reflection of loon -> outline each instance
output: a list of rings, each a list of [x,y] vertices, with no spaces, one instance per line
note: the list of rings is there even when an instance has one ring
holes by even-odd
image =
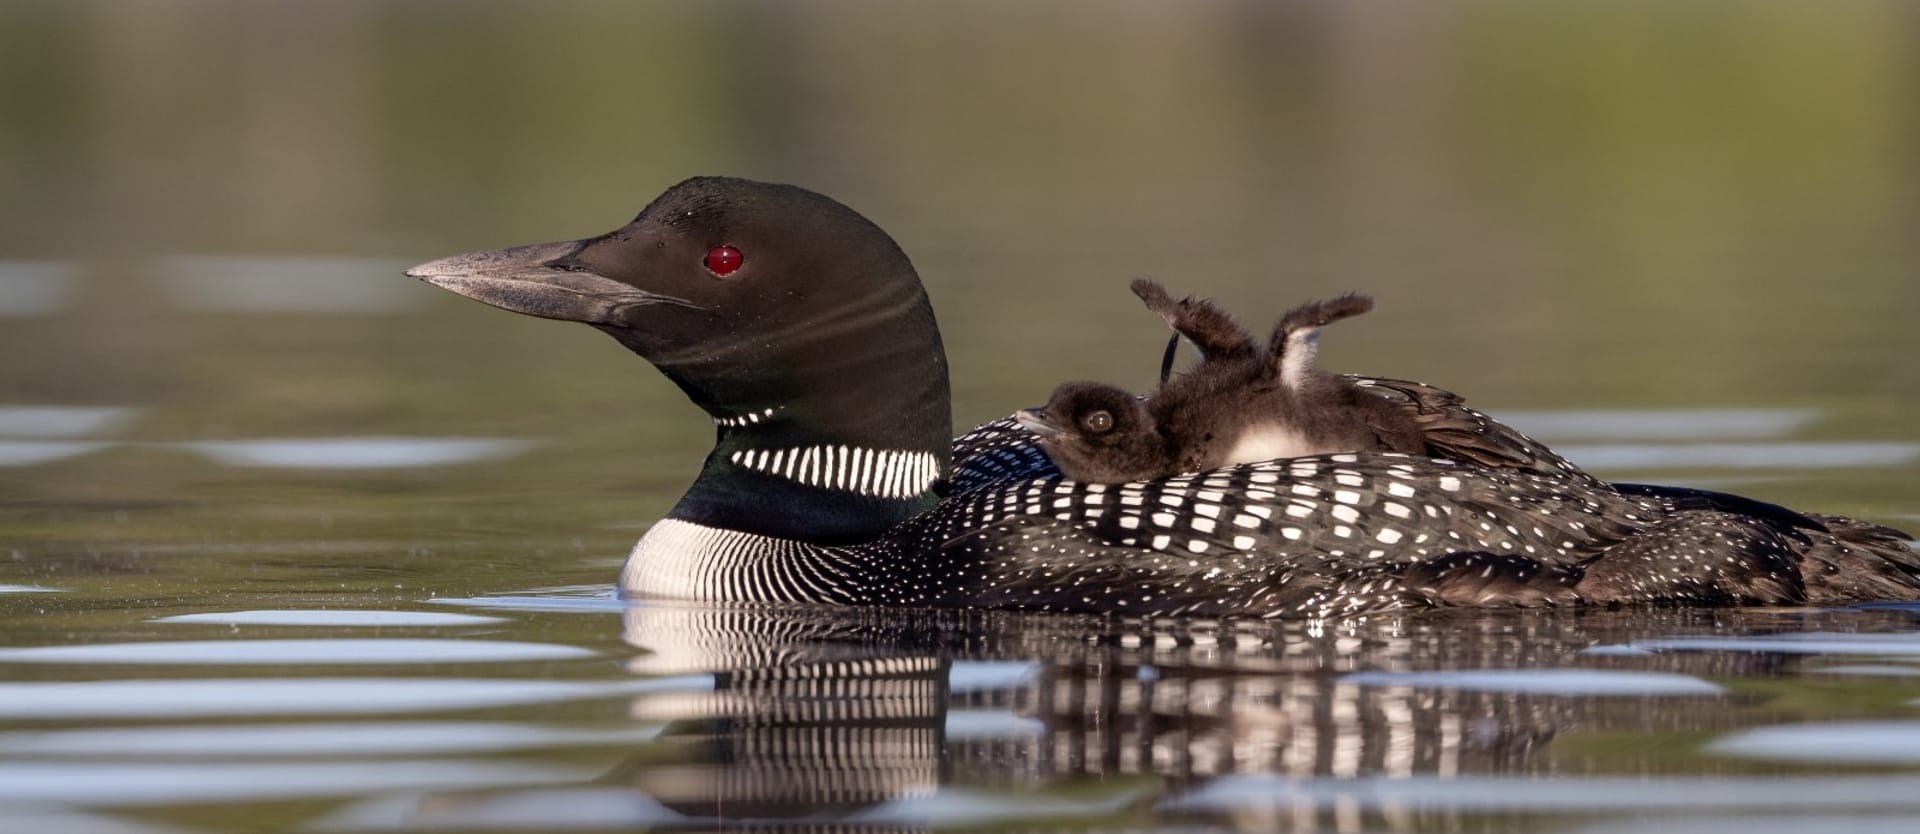
[[[1285,459],[1136,484],[1104,485],[1064,481],[1034,448],[1032,435],[1003,420],[951,443],[946,364],[930,306],[909,260],[883,231],[847,207],[801,188],[701,177],[674,186],[625,227],[600,237],[465,255],[421,265],[408,274],[507,310],[592,324],[658,366],[719,426],[716,445],[686,496],[634,547],[621,581],[630,594],[699,600],[957,606],[1122,613],[1313,616],[1428,605],[1521,605],[1677,601],[1717,604],[1914,597],[1920,563],[1895,532],[1836,517],[1806,516],[1731,496],[1657,488],[1616,489],[1578,473],[1543,448],[1430,389],[1394,388],[1413,408],[1439,401],[1460,442],[1437,450],[1453,460],[1375,454]]]
[[[1720,696],[1620,697],[1360,685],[1338,670],[1389,667],[1514,670],[1515,677],[1569,663],[1720,678],[1775,677],[1792,661],[1763,652],[1675,653],[1615,660],[1578,654],[1585,647],[1649,637],[1780,625],[1767,615],[1688,610],[1541,612],[1351,620],[1324,629],[1312,623],[1096,620],[973,612],[896,613],[823,607],[736,609],[637,604],[625,612],[626,640],[652,652],[635,657],[633,671],[656,676],[716,671],[715,692],[642,695],[631,704],[634,717],[666,723],[669,750],[638,754],[602,781],[632,786],[691,818],[825,821],[948,788],[1032,790],[1125,774],[1154,776],[1144,794],[1180,795],[1214,777],[1238,773],[1350,778],[1489,773],[1569,775],[1653,767],[1671,752],[1652,747],[1596,759],[1583,752],[1555,760],[1543,745],[1565,731],[1695,735],[1755,720]],[[1020,661],[1026,673],[974,675],[982,661]]]

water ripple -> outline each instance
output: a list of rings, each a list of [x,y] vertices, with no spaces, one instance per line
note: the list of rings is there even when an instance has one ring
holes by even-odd
[[[94,442],[11,440],[0,442],[0,466],[30,466],[88,454],[113,444]]]
[[[641,743],[658,738],[659,726],[575,729],[504,722],[413,722],[277,724],[236,726],[222,725],[113,728],[0,733],[0,747],[8,756],[109,757],[165,756],[170,757],[271,757],[412,755],[495,752],[544,748]]]
[[[500,609],[520,611],[543,612],[620,613],[630,605],[609,590],[604,593],[592,596],[510,596],[459,598],[438,598],[428,601],[435,604],[456,605],[487,609]]]
[[[0,682],[0,718],[35,720],[68,720],[145,718],[241,717],[302,714],[317,715],[352,715],[489,708],[619,697],[656,692],[711,692],[714,680],[708,674],[666,678],[608,681],[424,678],[130,679],[57,683],[35,682]]]
[[[1718,807],[1743,809],[1792,808],[1920,809],[1920,776],[1887,776],[1728,778],[1665,775],[1656,780],[1640,776],[1580,777],[1562,774],[1553,778],[1488,776],[1446,777],[1294,778],[1276,775],[1237,775],[1222,777],[1186,795],[1162,802],[1162,811],[1229,813],[1260,810],[1351,808],[1364,810],[1493,811],[1551,812],[1709,808]]]
[[[0,317],[30,317],[45,316],[65,310],[71,303],[73,292],[75,265],[70,262],[21,260],[0,260]]]
[[[498,438],[437,438],[359,437],[347,438],[272,439],[186,443],[176,445],[224,465],[238,467],[335,469],[415,468],[471,463],[508,458],[522,453],[533,445],[530,441]]]
[[[313,626],[334,627],[429,627],[482,625],[506,622],[505,618],[489,616],[432,612],[368,610],[254,610],[187,614],[155,618],[153,622],[238,625]]]
[[[121,428],[138,413],[139,409],[128,407],[20,406],[0,406],[0,436],[43,438],[70,438],[104,433]]]
[[[323,639],[164,641],[106,644],[0,648],[0,663],[189,665],[212,664],[234,665],[397,664],[496,662],[572,659],[597,656],[592,650],[565,645],[521,642],[442,639]]]
[[[0,801],[50,801],[86,806],[153,805],[231,801],[260,801],[354,794],[371,791],[496,787],[577,781],[594,775],[580,768],[548,764],[445,760],[375,761],[327,762],[157,763],[0,763]]]
[[[684,826],[692,819],[631,788],[569,788],[520,791],[496,795],[468,797],[452,804],[435,795],[382,796],[354,803],[317,819],[308,828],[319,831],[520,830],[539,831],[590,829],[627,830]]]
[[[1715,695],[1725,692],[1721,687],[1695,677],[1677,674],[1595,669],[1483,669],[1475,670],[1393,672],[1380,671],[1355,673],[1345,676],[1344,681],[1365,686],[1401,686],[1465,691],[1574,696],[1626,696]]]
[[[1711,636],[1660,638],[1637,640],[1625,646],[1601,646],[1583,650],[1590,654],[1616,654],[1626,651],[1658,652],[1665,651],[1725,651],[1815,655],[1887,655],[1920,656],[1920,633],[1856,633],[1801,632],[1753,636]]]
[[[1920,764],[1920,721],[1858,721],[1816,723],[1755,727],[1732,734],[1706,745],[1707,753],[1745,758],[1802,762],[1866,764]]]
[[[1824,814],[1820,815],[1718,816],[1665,816],[1657,818],[1639,817],[1602,822],[1568,829],[1568,834],[1645,834],[1650,831],[1665,834],[1808,834],[1812,832],[1844,832],[1848,834],[1909,834],[1920,829],[1920,817]]]

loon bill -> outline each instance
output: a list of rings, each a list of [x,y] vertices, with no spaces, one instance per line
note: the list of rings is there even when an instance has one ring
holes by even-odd
[[[952,441],[946,361],[931,305],[907,256],[879,226],[827,197],[800,188],[702,176],[667,189],[626,226],[599,237],[461,255],[416,266],[407,274],[505,310],[593,325],[654,364],[712,418],[717,442],[685,496],[635,545],[620,578],[627,595],[719,602],[786,602],[992,608],[1119,614],[1312,617],[1435,606],[1532,606],[1669,602],[1700,604],[1824,603],[1920,597],[1920,560],[1896,530],[1707,491],[1602,482],[1444,391],[1401,381],[1356,377],[1352,381],[1404,408],[1422,425],[1431,457],[1376,452],[1282,459],[1139,483],[1085,484],[1063,478],[1036,445],[1036,435],[1008,417]]]

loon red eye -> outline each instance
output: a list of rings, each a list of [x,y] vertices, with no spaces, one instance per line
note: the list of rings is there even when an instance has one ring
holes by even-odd
[[[726,276],[734,272],[741,267],[744,261],[744,257],[740,250],[730,245],[721,245],[710,250],[706,255],[703,262],[707,270],[717,276]]]

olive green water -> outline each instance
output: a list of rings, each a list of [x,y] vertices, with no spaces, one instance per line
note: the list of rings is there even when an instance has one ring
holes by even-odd
[[[608,589],[628,545],[679,496],[712,439],[706,420],[644,363],[588,328],[519,318],[408,281],[405,266],[457,251],[594,234],[617,226],[679,177],[717,172],[806,185],[850,204],[892,232],[924,274],[952,361],[957,429],[1035,402],[1070,377],[1150,385],[1162,335],[1123,287],[1136,274],[1214,296],[1255,322],[1308,296],[1367,289],[1382,307],[1326,336],[1328,367],[1425,380],[1460,392],[1611,478],[1708,485],[1794,506],[1920,529],[1920,14],[1899,3],[1467,4],[1413,8],[1075,3],[897,7],[885,4],[12,2],[0,15],[0,831],[581,830],[757,828],[1336,831],[1908,830],[1920,822],[1920,605],[1834,611],[1486,613],[1266,625],[1103,621],[916,612],[728,611],[621,605]]]

